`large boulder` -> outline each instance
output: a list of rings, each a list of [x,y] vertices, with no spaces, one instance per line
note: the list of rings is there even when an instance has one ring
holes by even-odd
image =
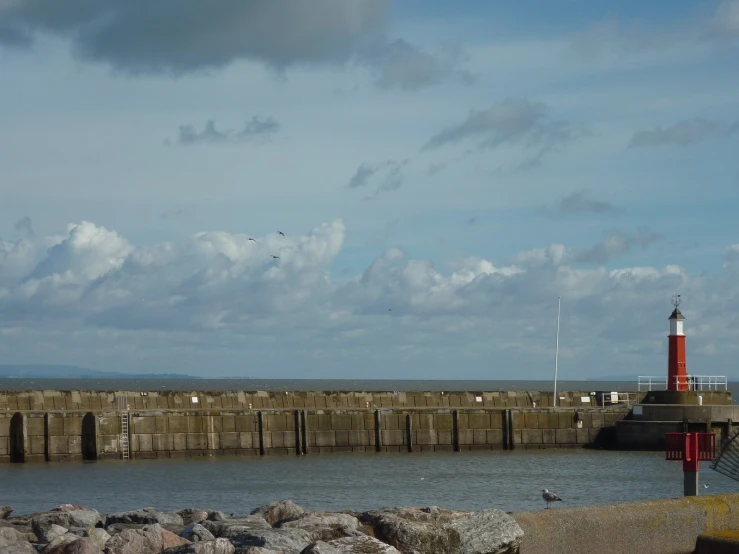
[[[34,514],[30,519],[30,523],[36,534],[40,528],[43,530],[49,529],[53,525],[64,527],[65,529],[76,528],[83,528],[88,529],[94,527],[102,520],[102,516],[98,511],[80,507],[77,509],[71,509],[69,505],[63,505],[64,509],[60,507],[52,511],[39,514]]]
[[[103,529],[112,536],[116,535],[123,531],[131,529],[141,529],[149,524],[132,524],[120,523],[116,523],[108,526]]]
[[[310,545],[303,550],[300,554],[342,554],[342,552],[336,547],[323,541],[319,541]]]
[[[440,509],[436,506],[426,508],[399,508],[366,512],[359,517],[361,521],[372,526],[376,537],[404,552],[416,551],[420,554],[504,554],[516,552],[523,534],[522,529],[509,515],[500,510],[489,510],[475,513]]]
[[[27,542],[26,536],[15,529],[11,527],[0,527],[0,547],[7,547],[18,543]]]
[[[179,513],[173,512],[161,512],[150,507],[141,509],[111,514],[108,514],[105,523],[106,528],[113,524],[119,523],[128,524],[145,524],[149,525],[158,524],[169,527],[184,527],[183,517]]]
[[[234,527],[237,527],[245,531],[258,531],[272,528],[268,522],[260,516],[246,516],[246,517],[231,519],[215,521],[208,520],[200,523],[201,525],[216,537],[222,537],[227,530]]]
[[[226,539],[221,538],[211,541],[198,542],[171,548],[164,551],[164,554],[234,554],[236,551],[235,547]]]
[[[42,550],[43,554],[101,554],[101,550],[93,540],[89,538],[79,538],[76,540],[61,544],[53,548]]]
[[[67,546],[72,543],[80,539],[77,535],[66,533],[56,537],[47,544],[41,551],[44,554],[64,554]]]
[[[216,540],[213,534],[200,524],[196,523],[187,526],[180,532],[179,536],[193,542],[210,541]]]
[[[69,531],[67,528],[54,524],[47,524],[35,519],[32,522],[32,527],[33,531],[36,536],[39,543],[48,544],[57,537],[65,534]]]
[[[6,546],[0,546],[0,554],[38,554],[38,552],[30,542],[23,541],[25,542],[19,542],[12,545]]]
[[[311,534],[306,531],[299,529],[272,529],[248,530],[237,527],[231,527],[225,530],[222,536],[232,542],[237,549],[254,546],[275,550],[284,554],[298,554],[307,546],[313,542]]]
[[[270,525],[274,526],[282,521],[292,519],[306,512],[303,508],[295,504],[290,500],[282,500],[277,502],[271,503],[257,508],[252,511],[250,515],[258,515],[264,518]]]
[[[211,521],[223,521],[229,519],[229,516],[225,513],[221,511],[208,511],[207,519]]]
[[[328,545],[334,548],[342,554],[401,554],[399,550],[392,546],[384,543],[372,537],[365,535],[360,536],[346,537],[330,541]]]
[[[158,524],[144,526],[142,529],[127,529],[112,537],[108,542],[106,546],[106,554],[158,554],[169,548],[189,544],[189,541],[178,536],[164,528]]]
[[[310,533],[313,541],[323,541],[327,542],[339,538],[349,536],[357,536],[362,534],[358,529],[360,523],[356,517],[343,513],[334,513],[308,512],[296,517],[292,519],[282,521],[278,524],[278,528],[301,529]]]
[[[182,517],[183,523],[186,526],[195,523],[200,523],[208,519],[209,515],[209,511],[205,510],[189,508],[190,509],[179,510],[178,514]]]
[[[93,528],[88,531],[87,536],[92,541],[97,545],[99,550],[103,550],[108,540],[110,540],[111,536],[106,530],[99,528]]]
[[[0,506],[0,519],[7,519],[9,515],[13,512],[13,508],[10,506],[6,505],[4,506]]]

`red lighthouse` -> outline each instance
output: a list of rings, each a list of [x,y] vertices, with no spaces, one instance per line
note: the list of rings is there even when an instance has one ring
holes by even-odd
[[[681,303],[681,299],[680,295],[675,295],[672,301],[674,310],[669,318],[670,324],[670,329],[668,349],[668,376],[667,389],[673,391],[689,390],[689,385],[687,372],[685,338],[683,330],[683,323],[685,319],[678,307]]]

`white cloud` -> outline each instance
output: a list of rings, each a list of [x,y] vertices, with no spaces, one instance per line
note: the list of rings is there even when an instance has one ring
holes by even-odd
[[[401,249],[389,248],[364,271],[342,284],[330,279],[330,271],[347,238],[346,226],[339,220],[318,226],[305,236],[282,236],[276,233],[250,240],[249,236],[215,231],[197,233],[185,242],[136,247],[112,230],[87,222],[70,225],[63,240],[0,242],[0,331],[15,336],[13,357],[29,362],[39,361],[38,340],[60,360],[75,361],[68,356],[87,341],[88,359],[110,364],[114,351],[116,367],[138,367],[142,351],[152,360],[166,352],[170,361],[157,361],[158,368],[197,368],[209,357],[225,368],[219,376],[236,370],[239,357],[261,363],[246,372],[266,376],[303,377],[357,376],[355,371],[375,368],[374,377],[448,377],[450,359],[457,359],[457,377],[516,378],[527,367],[527,377],[540,377],[548,363],[557,295],[563,296],[563,339],[570,353],[566,375],[573,379],[612,372],[616,367],[661,374],[663,364],[655,347],[664,335],[670,295],[678,291],[684,296],[688,327],[695,325],[694,353],[714,365],[712,374],[731,363],[730,343],[738,337],[739,267],[729,262],[717,275],[694,275],[679,266],[610,268],[578,266],[582,250],[556,244],[514,256],[509,262],[476,257],[463,259],[447,274],[427,260],[410,258]],[[128,351],[100,350],[116,337],[130,346]],[[727,249],[727,261],[736,260],[737,245]],[[49,241],[58,241],[48,252],[42,246]]]

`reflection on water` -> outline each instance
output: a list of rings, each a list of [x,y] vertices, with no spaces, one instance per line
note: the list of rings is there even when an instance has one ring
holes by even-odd
[[[185,460],[111,461],[88,463],[11,464],[0,466],[0,503],[13,506],[17,514],[48,509],[65,502],[89,506],[107,512],[151,506],[161,509],[203,507],[244,514],[259,505],[288,497],[308,509],[333,511],[347,509],[363,510],[388,506],[411,505],[477,510],[492,507],[510,511],[543,508],[540,490],[547,487],[566,501],[556,507],[621,502],[682,495],[682,463],[665,461],[662,453],[610,452],[583,450],[396,454],[348,454],[271,457],[267,458],[216,458]],[[711,470],[706,463],[701,466],[701,483],[711,484],[709,489],[700,488],[701,493],[739,492],[739,484]]]

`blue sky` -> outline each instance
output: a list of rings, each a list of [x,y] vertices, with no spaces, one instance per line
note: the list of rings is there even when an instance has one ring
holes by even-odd
[[[364,368],[383,368],[381,377],[445,376],[450,360],[466,361],[462,377],[519,377],[519,364],[532,379],[549,375],[553,329],[549,321],[558,293],[566,299],[573,340],[563,354],[572,378],[614,373],[617,368],[660,373],[669,296],[683,291],[699,365],[736,373],[737,269],[739,174],[736,153],[739,130],[739,1],[541,2],[317,0],[313,3],[221,0],[205,12],[196,0],[161,2],[146,11],[136,1],[89,5],[76,0],[57,10],[41,0],[13,0],[0,4],[0,238],[0,354],[13,363],[57,362],[134,371],[198,371],[206,359],[232,374],[331,377],[359,377]],[[649,311],[637,324],[617,328],[636,306]],[[605,367],[599,361],[604,350],[613,353]]]

